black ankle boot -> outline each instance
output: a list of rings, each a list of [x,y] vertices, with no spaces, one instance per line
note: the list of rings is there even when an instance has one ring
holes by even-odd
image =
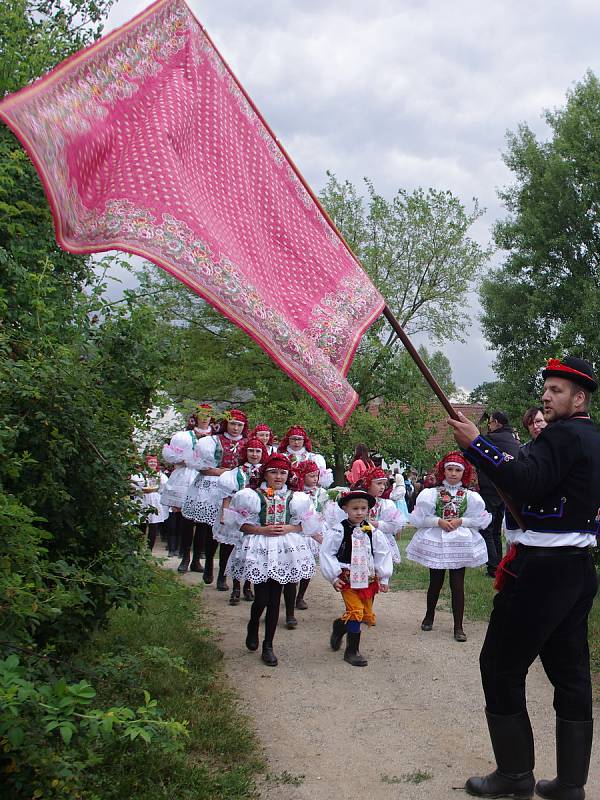
[[[191,563],[189,568],[191,572],[199,572],[199,573],[203,572],[203,567],[199,560],[197,559],[193,559]]]
[[[219,591],[228,591],[229,589],[226,578],[223,574],[223,576],[220,575],[217,577],[216,588]]]
[[[190,558],[189,554],[186,556],[184,555],[177,569],[178,573],[187,573],[190,562]]]
[[[344,655],[344,660],[353,666],[361,667],[369,665],[367,659],[362,656],[359,651],[360,637],[361,636],[360,632],[347,632],[347,646]]]
[[[274,653],[272,648],[272,644],[263,642],[262,653],[261,657],[263,662],[268,666],[277,667],[278,661]]]
[[[330,645],[333,651],[337,651],[340,649],[343,637],[346,633],[346,623],[341,619],[339,618],[335,620],[334,619],[332,631],[330,638]]]
[[[519,800],[530,800],[533,796],[535,782],[533,774],[534,760],[534,751],[533,736],[528,715],[526,711],[511,715],[495,715],[485,711],[492,745],[497,765],[497,770],[484,777],[472,777],[466,781],[465,790],[473,796],[489,798],[509,797]]]
[[[593,721],[570,721],[557,718],[556,723],[556,738],[557,778],[551,781],[543,780],[538,781],[535,788],[538,795],[547,800],[584,800],[585,796],[584,788],[588,775],[593,736]]]
[[[244,584],[242,592],[243,592],[243,596],[244,600],[250,602],[254,600],[254,594],[251,587],[251,583],[247,580]]]
[[[254,622],[252,619],[248,622],[247,629],[247,635],[245,643],[247,648],[251,651],[257,651],[259,644],[259,621]]]
[[[203,582],[208,585],[213,583],[214,577],[213,569],[213,565],[212,561],[206,560],[204,569],[203,574]]]
[[[240,588],[235,588],[235,586],[232,590],[229,601],[230,606],[231,605],[236,605],[240,603]]]

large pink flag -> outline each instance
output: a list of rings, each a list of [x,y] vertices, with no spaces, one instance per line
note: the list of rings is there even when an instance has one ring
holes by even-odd
[[[43,181],[51,205],[59,244],[72,253],[88,253],[117,249],[143,256],[171,273],[247,332],[292,378],[302,385],[340,425],[346,422],[358,399],[345,377],[361,337],[383,309],[384,302],[311,195],[269,129],[183,0],[160,0],[130,22],[68,60],[35,83],[1,102],[0,114],[25,146]]]

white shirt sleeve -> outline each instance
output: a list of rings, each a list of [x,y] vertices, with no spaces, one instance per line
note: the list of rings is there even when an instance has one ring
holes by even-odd
[[[299,524],[303,527],[301,533],[308,537],[320,531],[322,523],[320,517],[315,511],[311,500],[309,496],[303,492],[294,492],[290,502],[290,524]]]
[[[324,457],[317,453],[310,453],[309,455],[310,459],[316,463],[319,468],[320,477],[319,482],[320,486],[326,489],[332,485],[333,481],[333,475],[332,470],[327,467]]]
[[[382,584],[387,585],[393,572],[393,563],[390,548],[384,534],[375,528],[372,535],[374,565],[376,575]]]
[[[428,488],[421,491],[417,497],[416,503],[415,507],[409,516],[408,524],[418,528],[428,528],[437,526],[439,518],[435,513],[435,507],[437,499],[437,490],[433,488]]]
[[[162,457],[165,462],[173,465],[184,464],[185,460],[192,452],[192,438],[189,431],[179,431],[174,434],[171,439],[169,444],[164,445],[162,451]]]
[[[486,510],[484,501],[480,495],[476,492],[469,490],[467,492],[467,507],[466,512],[462,519],[464,527],[476,530],[480,530],[485,528],[492,522],[492,515]]]
[[[224,526],[229,529],[239,530],[242,524],[248,523],[254,525],[258,525],[260,521],[260,499],[257,493],[251,489],[244,489],[234,494],[229,508],[223,510]]]
[[[404,517],[400,511],[391,500],[384,499],[380,501],[380,513],[377,528],[383,533],[390,536],[394,536],[405,526],[406,522]]]
[[[193,462],[187,465],[199,471],[218,467],[215,460],[216,442],[215,436],[205,436],[199,440],[195,448]]]
[[[326,580],[332,583],[340,576],[342,568],[337,558],[337,553],[341,545],[343,537],[343,528],[341,523],[332,525],[325,524],[323,528],[323,541],[320,548],[319,557],[321,572]]]
[[[238,468],[237,467],[221,474],[216,481],[215,491],[219,496],[222,499],[233,496],[239,489],[238,479],[237,481]]]

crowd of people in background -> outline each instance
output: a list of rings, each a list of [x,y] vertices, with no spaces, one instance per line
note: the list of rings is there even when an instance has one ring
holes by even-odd
[[[337,651],[346,635],[345,660],[356,667],[368,663],[359,651],[361,624],[375,624],[373,605],[376,593],[385,592],[394,567],[401,559],[397,540],[407,524],[417,529],[407,549],[407,557],[429,569],[430,579],[422,631],[432,630],[439,595],[448,570],[456,641],[467,641],[463,626],[465,569],[483,566],[492,578],[502,557],[501,529],[505,504],[485,474],[478,477],[459,451],[450,452],[427,472],[387,468],[381,456],[358,444],[345,472],[345,485],[333,487],[333,473],[303,427],[291,424],[280,438],[263,422],[251,428],[245,412],[235,409],[219,414],[207,403],[201,403],[187,419],[185,427],[165,442],[160,455],[147,454],[143,468],[132,477],[132,491],[140,507],[144,532],[151,551],[160,535],[169,557],[179,558],[178,572],[200,572],[206,585],[215,582],[215,558],[217,554],[216,590],[230,593],[229,604],[238,605],[242,599],[252,603],[245,645],[251,650],[259,649],[259,622],[266,613],[262,660],[270,666],[278,664],[272,646],[283,595],[287,630],[298,627],[297,611],[308,609],[307,591],[319,561],[323,575],[343,597],[346,611],[334,621],[330,644]],[[527,451],[502,411],[494,411],[487,419],[486,437],[515,457]],[[546,424],[539,408],[531,408],[524,415],[523,424],[534,440]]]

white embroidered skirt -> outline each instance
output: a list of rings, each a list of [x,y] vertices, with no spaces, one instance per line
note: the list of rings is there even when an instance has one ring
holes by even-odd
[[[418,528],[406,550],[406,554],[409,559],[432,569],[456,569],[464,567],[476,567],[487,563],[487,549],[484,539],[479,533],[465,527],[461,527],[450,533],[443,532],[440,527]]]
[[[212,525],[216,522],[219,516],[222,502],[222,495],[218,492],[216,476],[207,477],[197,472],[197,477],[188,489],[186,498],[182,508],[182,513],[185,518],[193,520],[198,523],[204,523]]]
[[[282,536],[272,537],[260,535],[244,534],[241,541],[233,552],[228,562],[226,573],[241,581],[248,580],[254,583],[264,583],[270,578],[282,584],[296,583],[303,578],[311,578],[315,572],[315,561],[306,537],[295,533],[290,533]]]

